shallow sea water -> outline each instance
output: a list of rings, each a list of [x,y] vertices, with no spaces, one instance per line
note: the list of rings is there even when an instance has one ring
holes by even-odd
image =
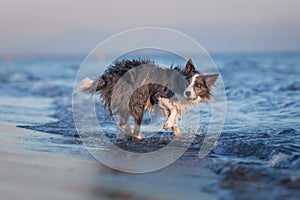
[[[211,56],[218,67],[223,79],[227,98],[227,111],[225,124],[221,136],[208,156],[214,162],[207,167],[220,176],[220,182],[204,189],[209,193],[216,193],[224,199],[263,199],[297,199],[300,195],[300,60],[300,52],[254,53],[216,54]],[[52,141],[74,145],[82,145],[73,122],[72,107],[72,95],[74,80],[78,69],[83,59],[82,57],[24,57],[11,60],[0,60],[0,121],[12,122],[22,127],[44,132],[63,135],[66,140]],[[129,139],[117,140],[112,128],[114,121],[100,119],[108,119],[108,115],[100,107],[97,112],[100,123],[107,131],[106,135],[113,140],[122,148],[130,150],[137,149],[142,152],[151,151],[164,146],[173,138],[172,134],[168,132],[162,132],[151,140],[143,140],[139,144]],[[198,134],[194,142],[180,160],[190,162],[190,158],[198,159],[198,152],[204,135]],[[161,59],[170,60],[170,64],[177,61],[169,57],[164,57]],[[204,122],[203,134],[205,134],[205,122]]]

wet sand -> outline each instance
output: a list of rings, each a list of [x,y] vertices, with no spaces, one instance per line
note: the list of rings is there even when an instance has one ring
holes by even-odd
[[[122,173],[111,169],[104,166],[92,158],[81,145],[52,143],[48,141],[62,139],[62,136],[33,131],[19,128],[12,124],[4,123],[0,123],[0,199],[7,199],[102,199],[205,199],[217,199],[217,195],[205,192],[212,185],[218,181],[216,175],[205,167],[207,160],[201,161],[197,158],[193,158],[189,160],[179,160],[170,166],[159,171],[145,174],[132,174]],[[73,152],[82,152],[78,155],[72,154],[70,149],[77,149]]]
[[[36,151],[26,150],[26,148],[36,144],[34,142],[26,141],[20,138],[29,137],[51,137],[47,134],[25,130],[26,129],[16,128],[14,125],[1,123],[0,138],[0,189],[1,199],[84,199],[88,193],[88,188],[83,176],[92,173],[96,173],[97,169],[97,163],[90,161],[81,159],[63,156],[59,154],[55,155]]]

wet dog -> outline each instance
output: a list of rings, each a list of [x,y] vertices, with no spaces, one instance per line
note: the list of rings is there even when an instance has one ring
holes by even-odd
[[[163,127],[165,130],[172,129],[175,135],[179,135],[178,118],[183,112],[191,108],[195,105],[205,102],[210,102],[212,95],[211,90],[213,85],[218,78],[218,74],[209,75],[205,75],[196,69],[191,59],[189,59],[184,69],[178,67],[162,68],[148,60],[124,60],[120,62],[116,62],[107,68],[103,75],[95,80],[85,78],[77,88],[75,92],[83,91],[92,94],[99,94],[101,104],[102,102],[111,114],[120,116],[119,126],[128,133],[140,139],[142,135],[140,131],[140,127],[142,123],[145,109],[150,112],[154,111],[162,113],[167,119]],[[135,121],[133,132],[128,124],[129,115],[132,115]]]

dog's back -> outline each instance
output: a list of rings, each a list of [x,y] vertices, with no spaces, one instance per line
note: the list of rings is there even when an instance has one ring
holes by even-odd
[[[102,103],[106,106],[112,115],[111,103],[113,88],[114,90],[115,86],[121,77],[125,74],[130,70],[136,67],[146,64],[150,64],[154,65],[154,63],[148,60],[123,60],[119,62],[116,62],[112,65],[108,67],[105,71],[102,76],[95,80],[90,80],[92,79],[86,78],[84,79],[76,90],[75,93],[82,91],[92,94],[99,93],[101,98],[100,99],[101,103]]]
[[[167,98],[171,98],[174,94],[172,90],[176,90],[175,87],[184,86],[180,88],[184,90],[185,83],[178,70],[161,68],[153,62],[149,60],[123,60],[123,61],[115,63],[107,68],[103,74],[96,80],[92,80],[88,78],[85,78],[75,92],[83,91],[91,94],[100,93],[100,102],[104,104],[111,114],[119,114],[113,111],[119,110],[113,108],[124,103],[124,96],[129,95],[132,103],[139,101],[150,102],[152,104],[157,103],[155,97],[151,98],[154,95]],[[126,107],[131,106],[127,104]],[[137,70],[131,70],[135,68]],[[173,82],[177,80],[177,83]],[[176,71],[175,76],[174,71]]]

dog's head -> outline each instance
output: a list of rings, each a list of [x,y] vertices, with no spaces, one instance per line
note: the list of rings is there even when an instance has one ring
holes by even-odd
[[[209,75],[205,75],[202,73],[196,70],[193,63],[191,59],[189,59],[183,72],[184,75],[189,84],[187,88],[184,91],[184,96],[186,100],[197,103],[206,102],[210,102],[211,98],[211,89],[218,77],[218,74]]]

